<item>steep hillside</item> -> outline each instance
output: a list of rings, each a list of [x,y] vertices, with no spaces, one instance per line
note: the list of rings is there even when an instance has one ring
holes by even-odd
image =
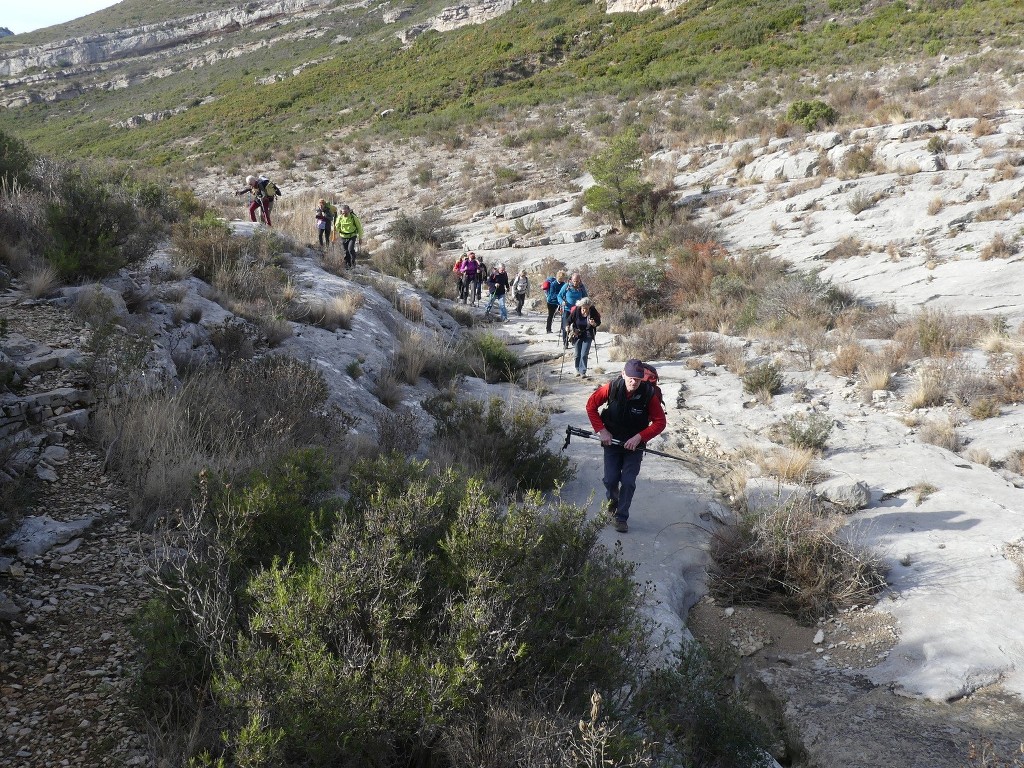
[[[1021,66],[1016,55],[1024,7],[1008,0],[981,3],[821,2],[690,2],[670,12],[606,13],[605,6],[564,0],[541,3],[469,3],[459,6],[346,3],[335,0],[281,0],[248,4],[241,9],[224,4],[150,3],[129,0],[70,24],[6,40],[0,46],[1,129],[12,131],[41,151],[136,159],[176,167],[243,162],[324,142],[324,137],[359,129],[393,136],[420,133],[454,134],[479,121],[504,121],[509,110],[548,104],[592,107],[594,121],[614,110],[599,102],[604,95],[618,102],[651,100],[637,115],[654,135],[675,132],[694,138],[768,128],[762,115],[781,112],[793,99],[816,95],[836,103],[841,119],[858,120],[892,94],[905,109],[925,91],[988,72],[1001,89],[1012,87]],[[937,57],[963,54],[959,67],[934,68]],[[864,75],[862,87],[849,74]]]

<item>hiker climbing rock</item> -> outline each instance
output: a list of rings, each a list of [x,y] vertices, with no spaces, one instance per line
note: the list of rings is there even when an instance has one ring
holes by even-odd
[[[272,226],[271,221],[271,212],[277,197],[281,195],[281,189],[266,176],[262,175],[258,177],[250,175],[245,178],[246,186],[240,190],[236,191],[235,195],[249,194],[252,198],[248,209],[252,223],[257,221],[257,211],[261,212],[260,220],[264,221],[268,227]]]
[[[624,533],[628,531],[627,522],[639,472],[644,453],[642,449],[645,443],[663,431],[666,426],[666,417],[657,384],[645,380],[645,369],[640,360],[632,359],[626,362],[620,376],[598,388],[588,399],[586,407],[588,417],[603,446],[604,456],[604,468],[603,483],[606,489],[605,508],[617,532]]]

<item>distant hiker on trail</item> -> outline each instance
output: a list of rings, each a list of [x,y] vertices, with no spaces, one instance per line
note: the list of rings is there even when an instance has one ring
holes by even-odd
[[[329,244],[336,214],[336,208],[321,197],[318,203],[315,214],[316,225],[318,233],[318,243],[321,248],[326,248]]]
[[[513,281],[511,285],[511,289],[516,302],[516,306],[515,311],[518,316],[522,316],[522,309],[529,292],[529,281],[526,269],[522,269]]]
[[[624,533],[628,531],[627,521],[643,456],[642,446],[666,428],[666,418],[658,388],[650,382],[644,380],[645,370],[640,360],[632,359],[626,362],[620,376],[608,383],[601,385],[589,398],[586,405],[588,417],[604,448],[604,468],[603,483],[606,489],[606,510],[617,532]],[[613,439],[621,441],[622,445],[611,445]],[[608,405],[599,413],[599,408],[604,404]]]
[[[592,344],[596,338],[597,329],[601,322],[600,315],[589,296],[579,300],[576,305],[571,311],[568,326],[569,340],[575,345],[575,368],[577,377],[587,378],[587,369],[589,353]]]
[[[504,265],[499,263],[488,281],[491,291],[490,298],[487,304],[483,316],[488,317],[491,309],[495,302],[498,301],[501,321],[506,322],[508,317],[505,299],[505,295],[509,288],[509,283],[508,276],[505,271]]]
[[[488,276],[487,267],[482,258],[479,258],[477,270],[474,282],[474,303],[482,300],[482,287]]]
[[[468,255],[460,255],[453,266],[452,272],[455,276],[457,289],[457,300],[462,300],[465,304],[465,293],[464,295],[465,280],[462,269],[463,265],[468,259]]]
[[[345,265],[350,268],[355,266],[356,262],[357,246],[361,244],[363,233],[363,228],[360,220],[348,204],[342,204],[340,208],[334,226],[335,235],[341,239],[344,255]]]
[[[281,193],[280,188],[267,177],[262,175],[258,177],[250,175],[245,178],[246,187],[235,192],[235,196],[249,193],[253,197],[249,207],[250,220],[257,223],[256,211],[262,210],[262,217],[269,228],[271,225],[271,213],[275,200]]]
[[[566,272],[560,269],[555,276],[548,277],[540,287],[546,292],[546,300],[548,308],[548,314],[546,327],[546,331],[549,335],[553,332],[552,328],[554,316],[559,307],[559,301],[558,297],[559,293],[566,282]]]
[[[474,306],[476,303],[477,281],[480,274],[480,265],[474,252],[469,252],[467,257],[461,265],[460,270],[462,276],[461,291],[461,298],[463,305],[470,301]]]
[[[568,348],[569,344],[567,333],[567,326],[569,319],[569,315],[573,308],[580,299],[588,296],[587,290],[578,272],[573,272],[569,281],[563,285],[558,294],[558,300],[563,310],[561,325],[562,340],[565,348]]]

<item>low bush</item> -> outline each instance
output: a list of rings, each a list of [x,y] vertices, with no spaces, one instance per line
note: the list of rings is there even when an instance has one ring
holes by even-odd
[[[622,350],[622,356],[627,359],[634,358],[645,360],[671,360],[677,358],[680,353],[680,335],[678,326],[675,322],[668,320],[657,320],[640,326],[627,336],[619,339]]]
[[[244,580],[246,598],[237,632],[216,661],[212,677],[222,722],[222,741],[215,752],[237,764],[297,764],[454,765],[465,729],[494,728],[493,713],[526,706],[548,721],[564,706],[582,712],[595,689],[606,691],[610,709],[620,709],[628,697],[618,692],[632,684],[650,648],[647,622],[639,612],[645,596],[631,578],[633,568],[598,545],[599,523],[587,522],[584,510],[564,505],[542,506],[536,497],[507,507],[497,506],[476,484],[453,472],[434,474],[430,466],[390,455],[356,465],[341,522],[315,548],[307,563],[280,561]],[[516,739],[509,743],[511,765],[529,763],[529,746]]]
[[[435,439],[430,451],[441,466],[457,466],[466,474],[483,477],[492,486],[508,491],[551,490],[574,475],[566,456],[550,452],[547,447],[552,435],[547,416],[532,406],[521,402],[508,403],[493,397],[489,402],[473,399],[460,399],[455,388],[423,401],[424,409],[435,419]]]
[[[466,359],[469,371],[491,383],[502,381],[514,381],[521,366],[519,358],[500,337],[490,332],[473,333],[469,338],[470,352]]]
[[[810,450],[820,454],[825,449],[829,437],[834,426],[834,420],[826,415],[815,413],[808,414],[792,414],[784,419],[784,428],[788,444],[796,448]]]
[[[728,603],[762,605],[787,613],[808,624],[847,605],[867,600],[885,586],[885,573],[880,559],[848,541],[841,531],[845,524],[844,516],[823,512],[809,496],[744,513],[738,526],[714,536],[711,550],[714,565],[709,574],[712,595]]]
[[[666,296],[663,287],[665,279],[665,269],[655,262],[646,260],[630,260],[616,265],[599,265],[596,270],[587,276],[586,284],[591,297],[600,304],[601,311],[615,307],[633,307],[646,317],[655,317],[667,311]]]
[[[808,131],[813,131],[835,123],[838,119],[838,114],[834,108],[819,100],[793,102],[789,107],[786,113],[786,120],[792,123],[797,123],[801,125]]]
[[[999,397],[1003,403],[1015,403],[1024,401],[1024,353],[1018,353],[1014,358],[1012,364],[998,374],[997,380],[1000,388]]]
[[[439,246],[447,240],[453,239],[454,235],[450,225],[439,209],[429,208],[417,214],[400,213],[388,230],[388,236],[401,243],[418,244],[427,244],[435,246]]]
[[[742,377],[744,391],[750,394],[773,396],[778,393],[782,388],[784,381],[779,365],[773,361],[750,368]]]

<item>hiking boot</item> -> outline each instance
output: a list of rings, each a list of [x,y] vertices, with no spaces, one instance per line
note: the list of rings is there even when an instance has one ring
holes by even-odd
[[[614,522],[614,530],[619,533],[628,533],[628,528],[627,521],[618,519],[616,518]]]

